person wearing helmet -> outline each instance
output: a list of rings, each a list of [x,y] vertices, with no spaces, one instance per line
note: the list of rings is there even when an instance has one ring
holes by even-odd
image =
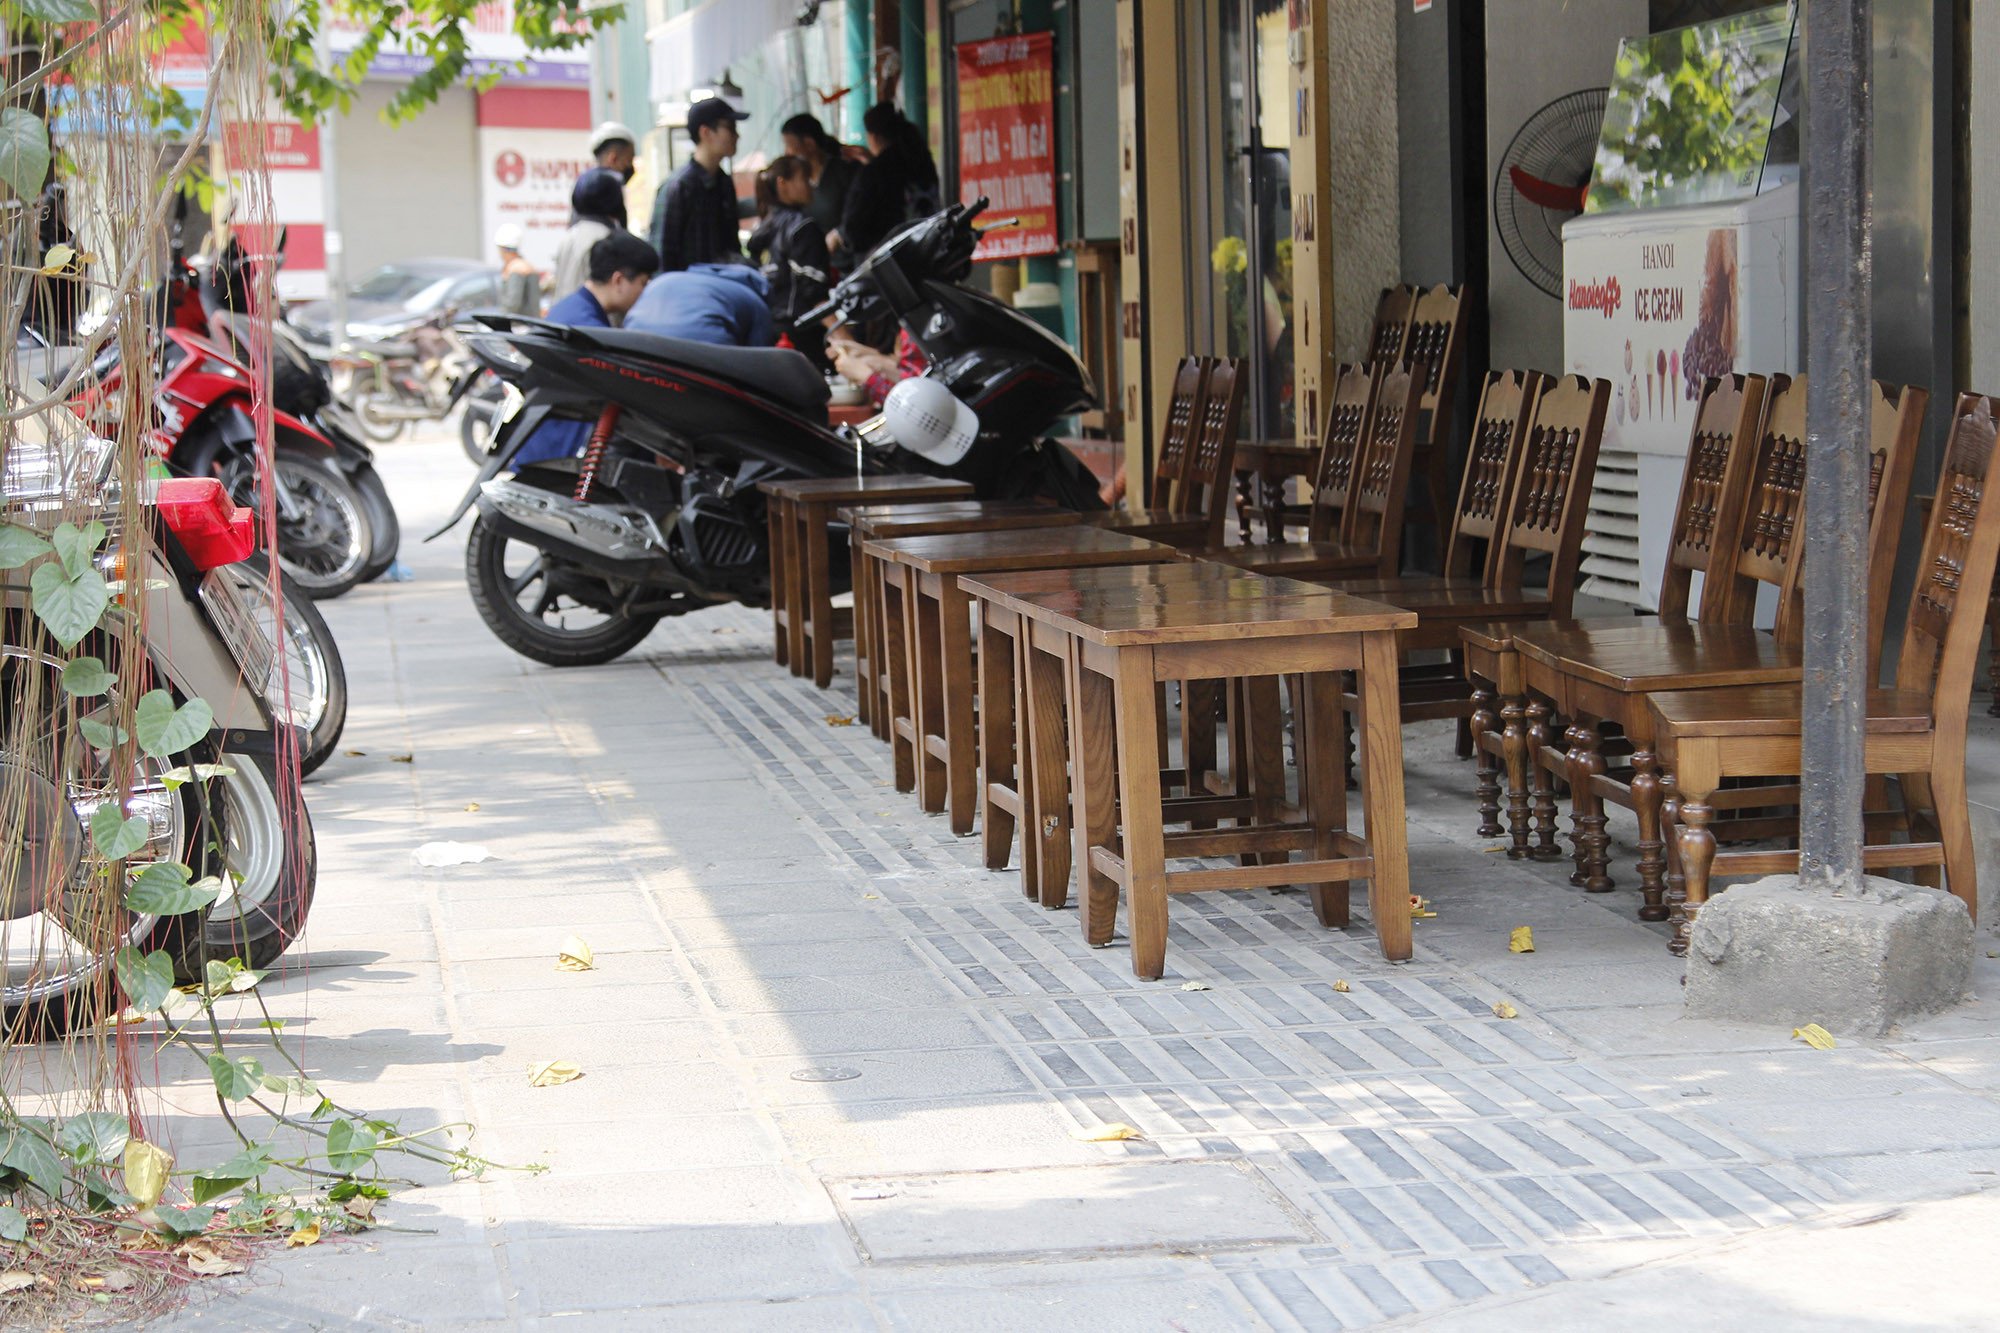
[[[626,183],[635,175],[636,137],[631,129],[619,122],[608,121],[599,125],[590,137],[589,148],[597,168],[608,170],[618,175]]]
[[[616,174],[604,168],[594,168],[579,177],[572,194],[572,222],[559,246],[554,262],[551,289],[555,298],[559,300],[582,287],[588,276],[589,255],[593,246],[609,234],[626,231],[622,184]]]
[[[523,228],[517,223],[508,222],[501,225],[494,235],[501,262],[500,305],[506,313],[533,317],[541,313],[543,275],[520,252],[525,239]]]

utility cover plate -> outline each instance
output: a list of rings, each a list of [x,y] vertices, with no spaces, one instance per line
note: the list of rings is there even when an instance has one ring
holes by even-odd
[[[1229,1161],[1160,1161],[828,1180],[826,1184],[865,1260],[886,1263],[1066,1253],[1099,1253],[1149,1249],[1202,1250],[1317,1241],[1319,1235],[1246,1163]]]

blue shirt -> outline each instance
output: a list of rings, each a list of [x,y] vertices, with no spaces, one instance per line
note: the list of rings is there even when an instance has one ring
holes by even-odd
[[[682,271],[663,273],[652,280],[624,320],[625,329],[718,345],[771,346],[777,337],[768,302],[769,284],[759,269],[739,264],[698,264]]]
[[[511,460],[513,467],[581,454],[588,441],[594,424],[565,419],[545,420]],[[597,299],[586,287],[581,287],[551,304],[546,316],[549,322],[580,327],[611,327],[610,319]]]

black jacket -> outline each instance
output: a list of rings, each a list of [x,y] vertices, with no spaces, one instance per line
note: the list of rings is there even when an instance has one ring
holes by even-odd
[[[809,213],[798,207],[778,205],[750,236],[747,246],[750,257],[762,265],[770,286],[769,303],[775,321],[789,331],[800,315],[822,302],[828,291],[828,249],[822,227]]]
[[[682,270],[695,263],[741,262],[742,256],[737,225],[737,204],[734,184],[727,172],[709,171],[692,158],[664,182],[655,200],[650,238],[659,254],[663,272]]]
[[[939,180],[927,152],[919,159],[899,147],[892,147],[864,165],[849,188],[840,230],[849,252],[856,263],[905,221],[935,209]]]

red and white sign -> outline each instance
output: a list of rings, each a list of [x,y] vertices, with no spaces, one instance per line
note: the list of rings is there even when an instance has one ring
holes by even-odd
[[[991,202],[982,224],[1015,218],[1017,225],[990,232],[974,255],[980,261],[1052,254],[1058,249],[1053,130],[1053,53],[1051,33],[1039,32],[957,45],[960,199],[967,204],[984,195]]]
[[[589,111],[588,94],[579,90],[499,88],[480,95],[478,105],[483,257],[491,256],[499,227],[515,222],[524,230],[523,254],[532,264],[547,269],[569,224],[571,191],[579,175],[592,165],[588,152]]]

